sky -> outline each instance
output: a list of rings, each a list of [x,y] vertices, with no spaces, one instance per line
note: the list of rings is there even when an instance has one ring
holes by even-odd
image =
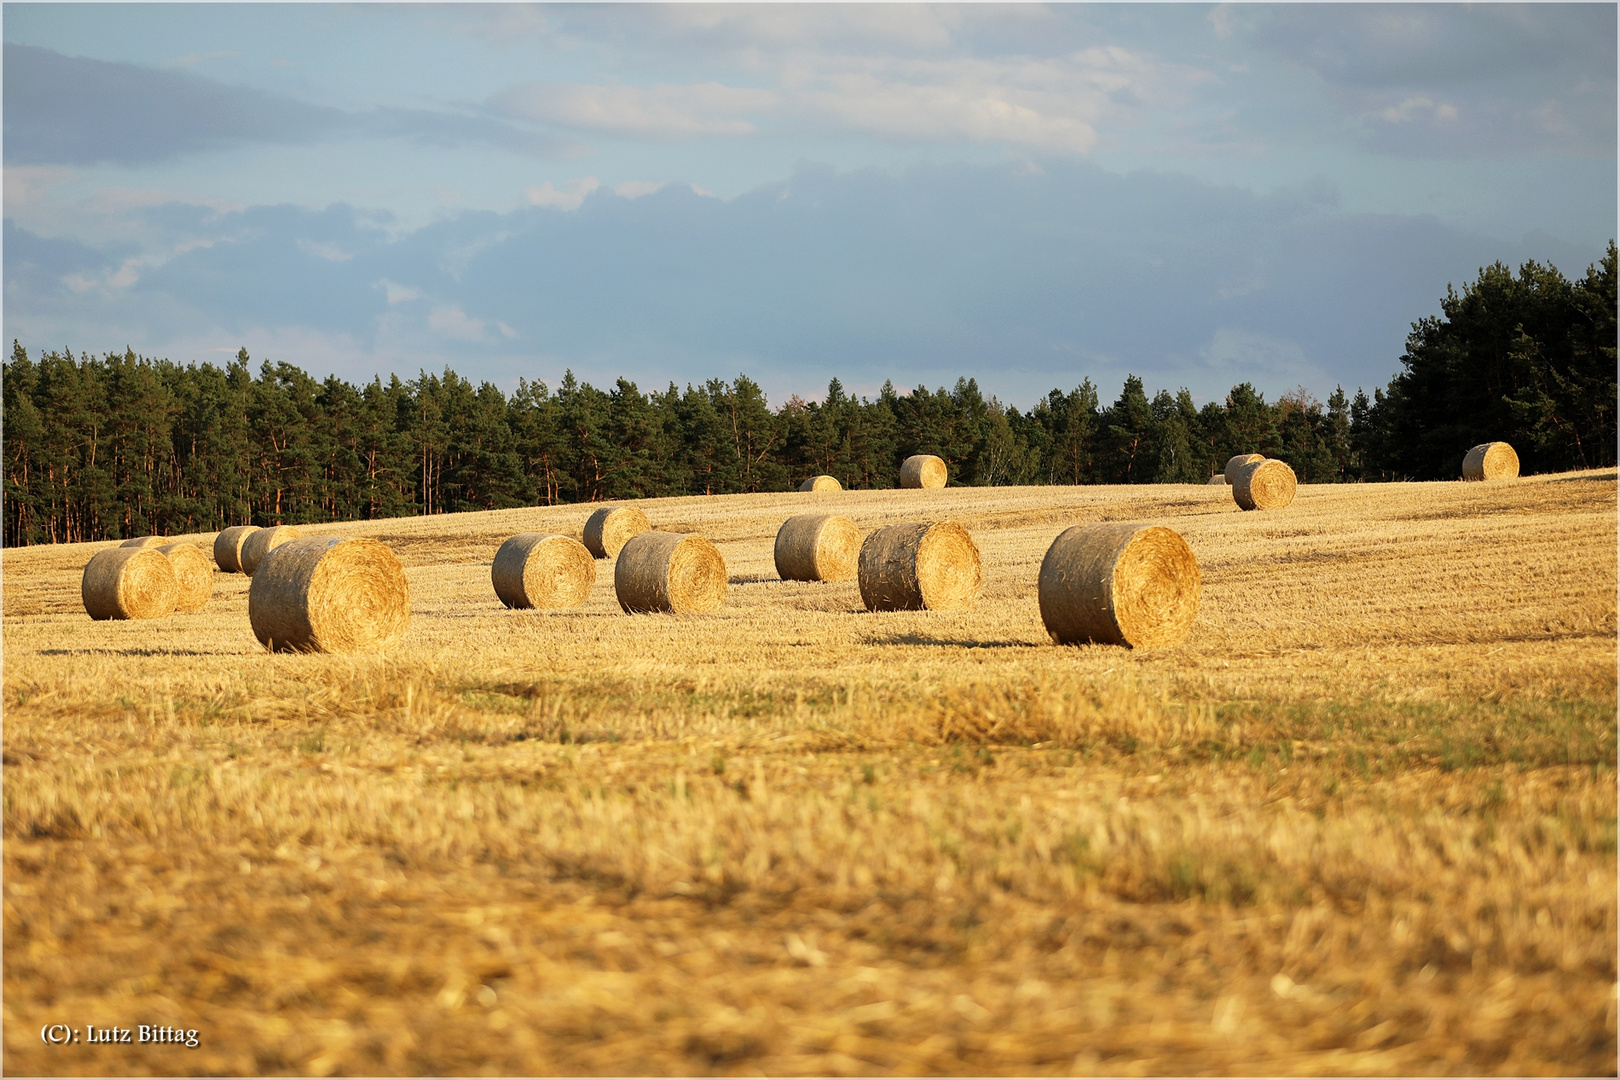
[[[6,3],[3,8],[3,333],[31,350],[121,351],[223,364],[238,351],[355,381],[445,369],[511,390],[521,377],[555,386],[566,370],[602,387],[624,376],[647,390],[748,374],[776,401],[823,397],[833,376],[857,394],[976,378],[982,390],[1020,408],[1089,377],[1110,401],[1127,375],[1207,402],[1246,380],[1268,395],[1384,385],[1397,370],[1410,326],[1492,262],[1542,261],[1578,277],[1617,233],[1615,4],[1357,5],[431,5]]]

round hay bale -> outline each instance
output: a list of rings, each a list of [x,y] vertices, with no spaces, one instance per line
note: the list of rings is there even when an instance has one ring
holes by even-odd
[[[154,548],[163,546],[169,543],[168,538],[148,535],[125,540],[120,545],[121,547],[138,549],[145,548]]]
[[[396,643],[406,630],[410,612],[408,583],[396,555],[381,543],[368,538],[309,537],[292,539],[277,546],[260,562],[253,576],[248,599],[249,618],[255,637],[271,651],[344,652],[376,650]]]
[[[1285,508],[1294,500],[1297,484],[1294,472],[1286,463],[1271,458],[1242,466],[1238,471],[1232,487],[1233,497],[1243,510],[1271,510]]]
[[[903,610],[959,610],[973,605],[984,583],[980,552],[967,530],[951,521],[933,523],[911,523],[888,526],[870,534],[861,547],[858,570],[859,588],[866,607],[872,611]]]
[[[247,538],[259,529],[253,526],[234,526],[225,529],[216,536],[213,547],[215,561],[220,570],[230,573],[238,573],[243,572],[241,557],[243,545]]]
[[[1196,558],[1182,537],[1169,528],[1131,523],[1104,523],[1073,526],[1057,536],[1043,559],[1039,576],[1039,604],[1043,622],[1056,644],[1102,643],[1148,648],[1171,645],[1185,636],[1197,613],[1201,594],[1201,574]]]
[[[590,516],[583,530],[583,541],[586,547],[595,558],[611,558],[617,556],[630,538],[650,530],[651,526],[645,514],[637,507],[612,505],[599,508]]]
[[[900,487],[905,488],[944,488],[947,480],[947,467],[941,458],[933,455],[913,455],[903,462],[900,471]]]
[[[214,567],[205,553],[195,544],[182,542],[165,545],[156,549],[170,561],[178,586],[176,610],[183,612],[195,612],[201,610],[210,598],[214,588]]]
[[[1206,485],[1216,485],[1225,486],[1227,483],[1224,474],[1215,474],[1209,478]]]
[[[595,560],[583,543],[568,536],[528,532],[515,535],[502,544],[492,563],[491,574],[494,591],[508,608],[558,610],[579,607],[585,602],[598,577]]]
[[[283,525],[258,529],[247,535],[240,548],[240,565],[242,572],[250,577],[254,575],[259,564],[271,550],[295,539],[301,538],[303,534],[296,527]]]
[[[727,586],[727,570],[722,556],[711,542],[699,535],[648,531],[632,536],[620,549],[615,569],[615,591],[622,609],[627,613],[668,612],[676,614],[701,614],[716,611],[723,603]]]
[[[798,490],[802,492],[823,491],[830,491],[834,492],[843,490],[840,482],[833,476],[822,474],[807,479],[801,483]]]
[[[1464,480],[1475,481],[1516,478],[1519,474],[1520,466],[1518,456],[1509,443],[1497,441],[1480,444],[1470,449],[1463,460],[1462,473]]]
[[[774,560],[779,576],[785,581],[840,581],[856,578],[862,538],[859,528],[847,518],[835,515],[800,515],[789,518],[781,527],[775,539]]]
[[[160,618],[174,613],[179,593],[179,586],[170,560],[157,550],[148,548],[129,548],[120,546],[97,553],[85,567],[81,584],[82,599],[87,612],[95,620]]]
[[[1235,484],[1238,471],[1245,465],[1266,460],[1262,454],[1239,454],[1229,459],[1222,475],[1224,482],[1229,485]]]

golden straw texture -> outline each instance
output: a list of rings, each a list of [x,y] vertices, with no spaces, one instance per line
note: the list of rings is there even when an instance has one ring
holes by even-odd
[[[586,547],[595,558],[611,558],[617,556],[630,538],[650,530],[650,523],[645,514],[637,507],[611,505],[602,507],[592,513],[583,529],[583,541]]]
[[[835,515],[799,515],[790,518],[780,527],[775,540],[774,559],[778,574],[784,580],[809,581],[841,581],[856,578],[862,538],[859,528],[847,518]]]
[[[946,486],[947,478],[947,467],[941,458],[933,455],[914,455],[906,459],[902,464],[899,477],[901,488],[942,488]]]
[[[169,560],[177,581],[178,591],[176,610],[183,612],[196,612],[203,608],[212,595],[214,587],[214,567],[206,554],[195,544],[184,542],[165,545],[157,549]]]
[[[254,526],[232,526],[221,531],[215,538],[213,548],[215,561],[220,570],[231,573],[243,573],[241,558],[242,548],[249,535],[259,530]]]
[[[95,620],[160,618],[174,613],[178,596],[178,585],[170,560],[155,549],[118,547],[99,552],[86,564],[81,584],[81,593],[86,612]]]
[[[1293,502],[1296,492],[1297,482],[1293,470],[1284,462],[1272,459],[1251,463],[1240,468],[1232,485],[1233,497],[1243,510],[1272,510],[1284,508]]]
[[[861,548],[858,572],[862,600],[870,611],[909,610],[959,610],[971,606],[981,593],[983,576],[980,552],[967,530],[952,521],[932,523],[909,523],[885,527],[870,534]]]
[[[1474,481],[1517,478],[1521,467],[1516,452],[1508,443],[1497,441],[1478,445],[1470,449],[1463,460],[1462,475],[1465,480]]]
[[[294,539],[277,546],[258,566],[249,590],[248,607],[251,626],[259,641],[273,651],[348,652],[382,649],[397,642],[406,630],[410,614],[409,587],[398,559],[385,545],[368,538],[311,537]]]
[[[141,548],[154,548],[166,545],[169,541],[164,537],[148,535],[129,539],[122,542],[121,547],[140,549]]]
[[[240,564],[242,572],[250,576],[254,575],[259,564],[271,550],[292,540],[302,537],[301,531],[294,527],[282,525],[258,529],[248,535],[243,542],[240,549]]]
[[[1181,535],[1167,528],[1129,523],[1075,525],[1058,536],[1047,551],[1040,568],[1038,590],[1042,621],[1057,644],[1102,643],[1149,649],[1174,644],[1185,636],[1197,613],[1201,594],[1201,573],[1195,557]]]
[[[1218,485],[1225,486],[1227,483],[1224,474],[1215,474],[1208,479],[1207,485]]]
[[[828,491],[835,492],[843,490],[841,484],[835,477],[823,474],[812,477],[802,482],[798,490],[802,492],[821,491]]]
[[[1235,484],[1238,473],[1243,466],[1264,461],[1264,454],[1239,454],[1229,459],[1222,475],[1225,483],[1229,485]]]
[[[622,609],[628,613],[670,612],[676,614],[702,614],[716,611],[723,603],[727,587],[727,571],[723,557],[711,542],[699,535],[648,531],[631,537],[620,550],[615,569],[615,591]]]
[[[508,608],[559,610],[579,607],[585,602],[596,581],[597,571],[594,557],[580,541],[563,535],[528,532],[515,535],[501,545],[491,565],[492,584],[497,595]]]

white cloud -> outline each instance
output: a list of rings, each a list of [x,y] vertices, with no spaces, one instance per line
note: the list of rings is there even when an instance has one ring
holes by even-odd
[[[518,332],[503,321],[498,321],[496,325],[503,337],[510,339],[514,339],[520,336]]]
[[[319,243],[306,239],[300,239],[297,245],[300,250],[325,260],[340,263],[348,261],[354,257],[354,253],[346,251],[331,243]]]
[[[387,305],[394,306],[419,299],[422,295],[420,290],[393,282],[387,279],[381,279],[375,284],[384,288]]]
[[[549,181],[529,187],[526,191],[526,198],[531,205],[569,211],[577,210],[588,195],[600,187],[600,181],[594,175],[570,181],[560,189]]]
[[[40,200],[48,191],[72,178],[73,169],[62,166],[6,166],[3,171],[3,197],[9,211],[18,206]]]
[[[624,181],[613,188],[614,193],[627,200],[631,200],[655,193],[662,189],[666,183],[662,181]]]
[[[1386,108],[1378,113],[1379,117],[1389,123],[1406,123],[1422,119],[1431,119],[1441,122],[1455,121],[1458,117],[1458,110],[1454,105],[1442,102],[1436,102],[1426,97],[1414,96],[1405,99],[1397,105]]]
[[[558,84],[536,83],[514,88],[496,97],[496,106],[524,118],[586,131],[661,139],[752,135],[758,128],[744,117],[772,111],[781,99],[774,91],[706,82],[691,84],[660,84],[647,87],[619,84]]]
[[[433,309],[428,318],[428,324],[431,329],[443,336],[457,340],[482,341],[485,337],[485,322],[468,316],[458,305],[443,305]]]

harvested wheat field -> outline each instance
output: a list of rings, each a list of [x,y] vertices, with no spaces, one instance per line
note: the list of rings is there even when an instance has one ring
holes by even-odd
[[[606,570],[581,609],[509,611],[489,588],[495,550],[516,532],[580,534],[588,506],[305,527],[306,536],[374,536],[402,560],[413,611],[403,640],[384,654],[266,654],[248,626],[246,577],[224,574],[201,613],[93,623],[80,602],[80,573],[100,544],[7,550],[4,567],[4,1061],[8,1073],[1421,1074],[1614,1074],[1616,1065],[1616,479],[1612,471],[1469,483],[1302,487],[1290,507],[1242,513],[1225,485],[931,490],[670,499],[637,504],[660,529],[706,536],[722,554],[730,577],[722,608],[707,616],[622,615]],[[1038,612],[1038,571],[1049,544],[1068,526],[1098,520],[1164,525],[1186,538],[1201,571],[1202,596],[1187,637],[1163,650],[1051,645]],[[779,581],[772,542],[786,518],[812,510],[846,515],[861,528],[949,519],[967,528],[983,556],[983,593],[966,610],[867,612],[856,584]],[[200,1046],[42,1044],[47,1023],[196,1028]]]

